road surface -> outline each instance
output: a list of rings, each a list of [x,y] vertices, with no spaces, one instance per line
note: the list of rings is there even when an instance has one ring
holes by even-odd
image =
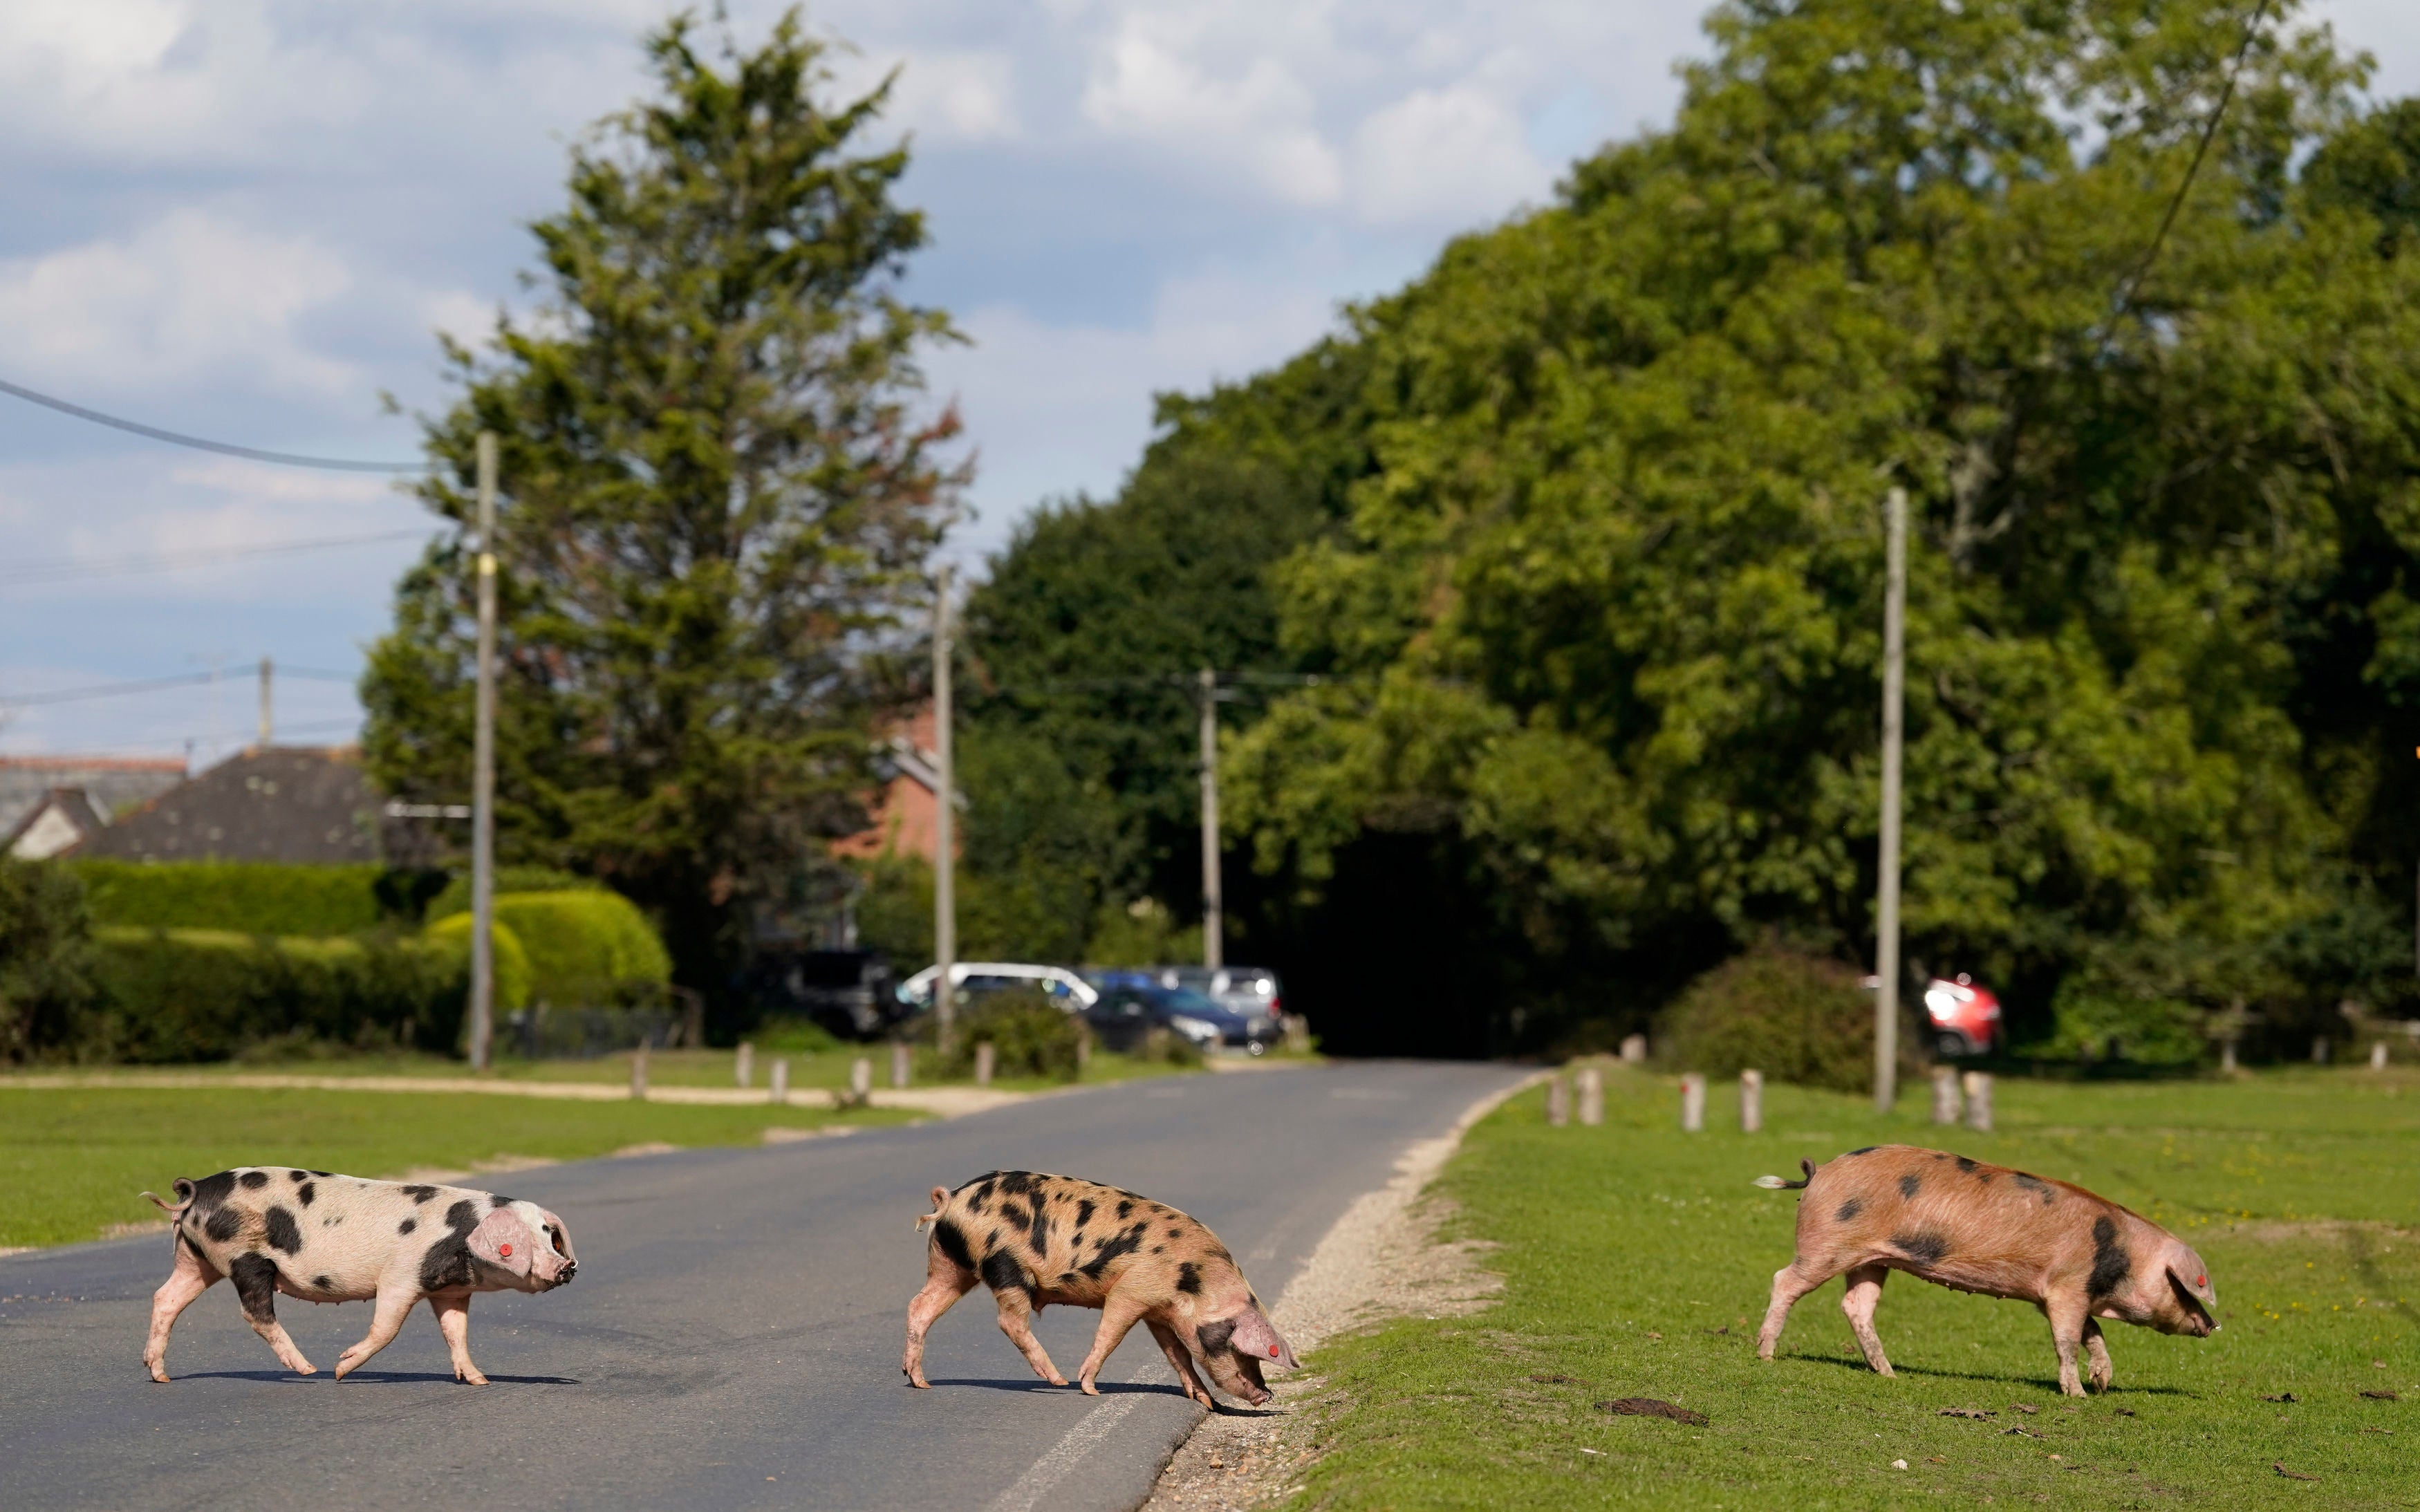
[[[926,1192],[997,1167],[1072,1173],[1145,1193],[1200,1216],[1235,1252],[1259,1293],[1273,1300],[1352,1199],[1384,1183],[1405,1145],[1444,1132],[1467,1105],[1518,1079],[1511,1068],[1447,1063],[1360,1063],[1162,1079],[1072,1092],[957,1120],[782,1146],[575,1164],[481,1180],[564,1214],[582,1260],[579,1279],[553,1295],[486,1294],[473,1300],[472,1348],[490,1387],[456,1384],[432,1317],[418,1308],[395,1343],[340,1385],[328,1377],[338,1351],[367,1329],[367,1304],[319,1307],[280,1297],[278,1312],[319,1375],[287,1374],[241,1319],[231,1287],[216,1286],[183,1316],[169,1350],[170,1385],[151,1384],[139,1364],[149,1298],[171,1261],[164,1234],[0,1258],[0,1507],[538,1507],[1119,1509],[1133,1507],[1197,1416],[1144,1329],[1132,1332],[1102,1375],[1102,1399],[1043,1385],[998,1331],[981,1288],[933,1329],[925,1363],[935,1390],[908,1390],[898,1370],[905,1304],[922,1283]],[[1035,1330],[1064,1372],[1083,1359],[1098,1313],[1052,1307]]]

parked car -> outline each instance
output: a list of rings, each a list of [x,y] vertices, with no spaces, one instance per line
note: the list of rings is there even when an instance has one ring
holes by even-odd
[[[1020,988],[1040,991],[1067,1011],[1076,1012],[1088,1009],[1098,999],[1097,990],[1078,974],[1063,967],[1020,963],[954,963],[951,970],[956,1002],[965,1003],[991,994]],[[916,1012],[931,1009],[938,966],[928,966],[902,982],[897,989],[897,999]]]
[[[828,1030],[843,1038],[876,1039],[909,1011],[894,993],[892,973],[887,958],[879,951],[768,948],[759,951],[749,966],[745,987],[766,1012],[804,1015]]]
[[[1130,973],[1106,981],[1099,989],[1097,1000],[1084,1011],[1086,1020],[1106,1049],[1132,1051],[1152,1029],[1164,1027],[1186,1038],[1206,1052],[1218,1045],[1240,1022],[1238,1016],[1213,999],[1187,989],[1158,986],[1142,973]]]
[[[1950,979],[1931,978],[1921,995],[1935,1053],[1944,1057],[1972,1057],[1990,1053],[2000,1041],[2002,1009],[1996,995],[1962,972]],[[1878,988],[1878,978],[1868,976],[1862,983],[1869,992]]]
[[[1277,974],[1265,968],[1245,965],[1212,967],[1198,965],[1165,965],[1128,972],[1093,972],[1088,977],[1096,983],[1109,980],[1143,980],[1164,988],[1181,988],[1213,999],[1235,1018],[1222,1041],[1259,1056],[1283,1037],[1281,988]]]

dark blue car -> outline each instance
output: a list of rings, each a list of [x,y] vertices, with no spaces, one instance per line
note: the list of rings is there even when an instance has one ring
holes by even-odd
[[[1100,994],[1098,1001],[1084,1012],[1087,1021],[1107,1048],[1123,1051],[1135,1048],[1151,1029],[1164,1027],[1181,1035],[1206,1052],[1233,1038],[1240,1041],[1249,1030],[1247,1018],[1202,995],[1181,988],[1162,987],[1143,973],[1110,972],[1093,979]]]

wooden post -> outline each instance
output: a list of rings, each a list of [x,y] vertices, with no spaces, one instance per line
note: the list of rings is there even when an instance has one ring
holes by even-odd
[[[988,1087],[992,1084],[996,1064],[996,1047],[992,1041],[985,1041],[976,1043],[974,1059],[974,1080],[977,1087]]]
[[[1878,1112],[1890,1113],[1895,1103],[1900,955],[1900,860],[1902,784],[1904,631],[1906,582],[1907,497],[1903,487],[1888,489],[1885,515],[1885,576],[1881,761],[1881,810],[1879,821],[1873,1102]]]
[[[1078,1033],[1077,1051],[1077,1067],[1079,1080],[1087,1072],[1093,1049],[1093,1035],[1088,1025],[1079,1016],[1077,1021]]]
[[[648,1091],[648,1047],[644,1041],[637,1046],[633,1055],[630,1075],[630,1095],[633,1100],[645,1101]]]
[[[774,1057],[769,1064],[768,1088],[768,1101],[774,1103],[787,1103],[789,1093],[789,1064],[786,1057]]]
[[[1199,671],[1201,702],[1199,725],[1201,800],[1200,814],[1203,895],[1202,943],[1204,966],[1215,969],[1223,965],[1223,909],[1217,761],[1217,673],[1206,667]]]
[[[1558,1073],[1548,1080],[1545,1105],[1546,1122],[1552,1127],[1563,1127],[1570,1122],[1570,1088],[1564,1078]]]
[[[936,792],[934,872],[936,978],[934,1006],[938,1049],[947,1056],[952,1044],[955,1006],[953,977],[956,951],[956,921],[954,899],[954,806],[952,606],[954,569],[944,563],[938,572],[934,610],[932,671],[935,723]]]
[[[893,1088],[907,1088],[910,1083],[912,1063],[910,1047],[904,1041],[893,1041],[891,1047],[891,1084]]]
[[[2388,1068],[2389,1060],[2387,1045],[2383,1040],[2372,1041],[2369,1058],[2369,1068],[2375,1072],[2383,1072]]]
[[[1954,1067],[1937,1064],[1932,1070],[1932,1121],[1935,1125],[1955,1126],[1959,1121],[1962,1111],[1958,1072]]]
[[[495,517],[499,449],[497,434],[483,429],[474,440],[478,532],[475,594],[476,609],[473,788],[471,985],[469,1005],[469,1060],[473,1071],[486,1071],[490,1064],[493,1020],[493,809],[497,634]]]
[[[1694,1133],[1702,1131],[1706,1092],[1706,1079],[1701,1073],[1690,1072],[1682,1077],[1682,1127],[1684,1132]]]
[[[2331,1056],[2331,1044],[2328,1036],[2319,1036],[2314,1038],[2311,1054],[2312,1062],[2316,1065],[2326,1065],[2330,1063]]]
[[[2224,1073],[2234,1074],[2238,1070],[2238,1058],[2237,1041],[2231,1037],[2222,1041],[2221,1069]]]
[[[870,1057],[859,1057],[852,1062],[850,1079],[850,1092],[857,1106],[870,1105],[870,1096],[873,1085],[873,1067]]]
[[[1741,1126],[1744,1133],[1759,1133],[1762,1126],[1761,1100],[1764,1080],[1760,1070],[1743,1070],[1740,1079],[1740,1107]]]
[[[741,1041],[737,1047],[735,1070],[736,1087],[744,1089],[750,1088],[752,1082],[753,1057],[752,1042]]]
[[[1604,1120],[1604,1087],[1602,1070],[1591,1064],[1579,1070],[1575,1077],[1577,1096],[1577,1118],[1581,1125],[1590,1127],[1601,1126]]]
[[[1993,1078],[1988,1072],[1967,1072],[1962,1078],[1966,1105],[1966,1123],[1971,1130],[1987,1133],[1993,1129]]]
[[[1647,1041],[1645,1035],[1634,1033],[1625,1037],[1621,1043],[1620,1057],[1623,1064],[1633,1066],[1642,1066],[1647,1058]]]

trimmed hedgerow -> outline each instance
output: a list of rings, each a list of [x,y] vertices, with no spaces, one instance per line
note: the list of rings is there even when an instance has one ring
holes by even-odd
[[[63,863],[84,883],[88,910],[95,924],[143,929],[219,930],[283,935],[343,935],[376,928],[389,914],[380,895],[389,869],[374,864],[315,865],[260,862],[146,862],[94,858]]]
[[[592,879],[551,868],[529,866],[504,866],[495,869],[494,890],[499,899],[507,894],[571,890],[599,890],[602,886]],[[468,911],[472,905],[472,877],[468,872],[457,872],[427,903],[424,917],[429,923]]]
[[[558,1008],[615,1006],[659,999],[672,976],[669,955],[643,913],[622,896],[603,889],[503,893],[496,900],[496,919],[513,931],[528,956],[531,997]]]

